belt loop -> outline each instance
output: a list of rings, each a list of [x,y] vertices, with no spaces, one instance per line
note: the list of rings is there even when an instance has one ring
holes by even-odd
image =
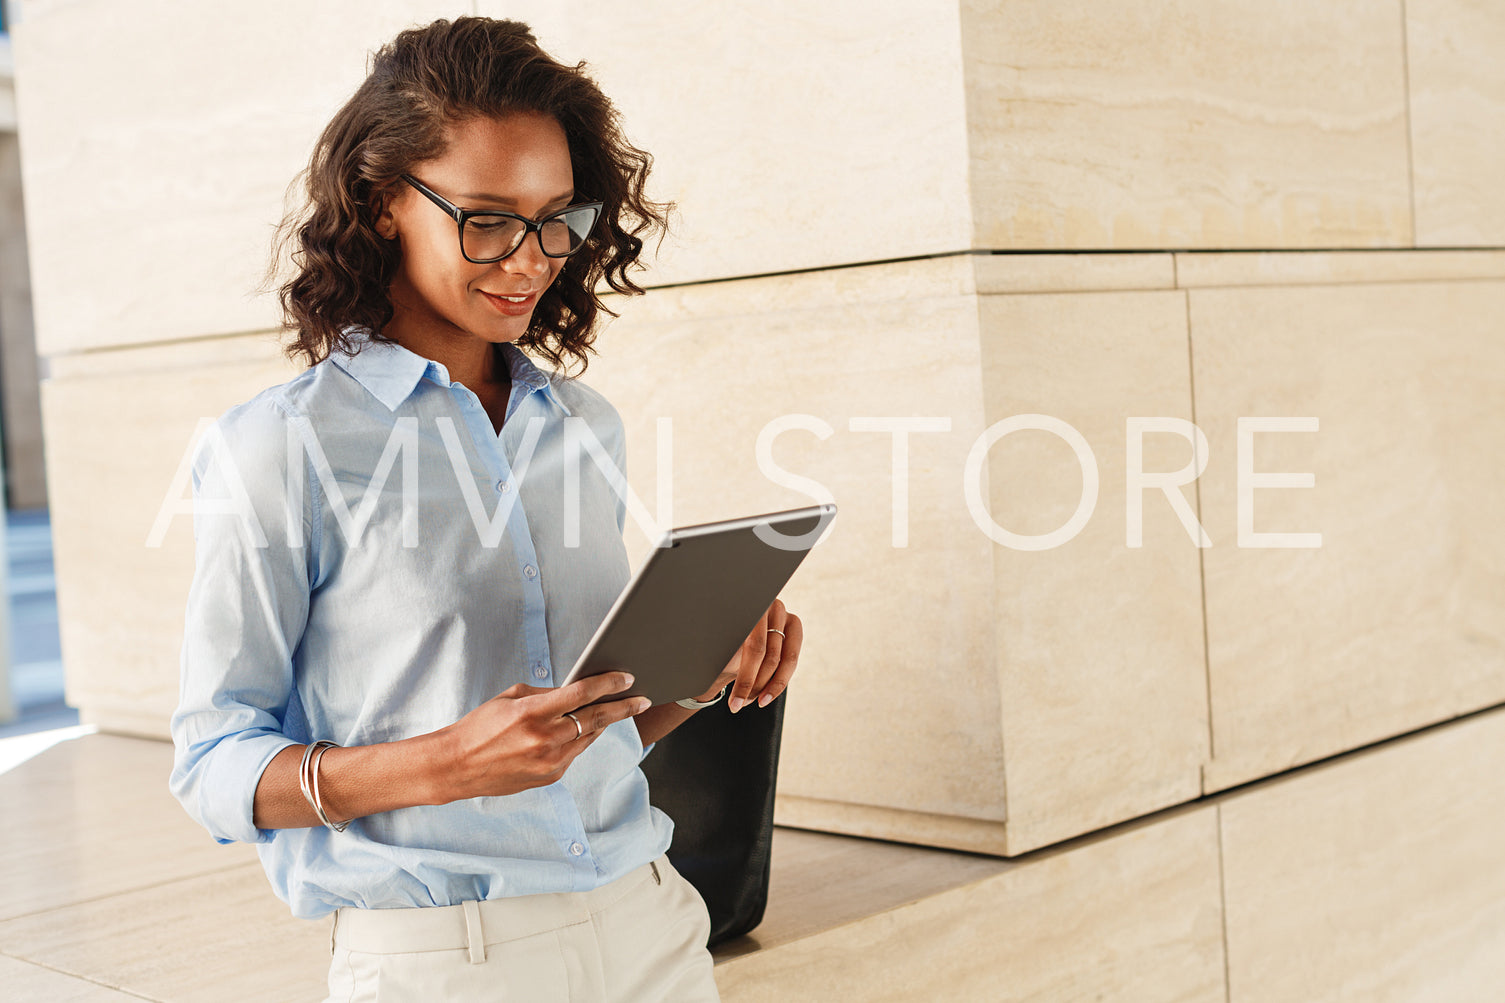
[[[470,962],[474,964],[484,963],[486,959],[485,941],[478,901],[467,900],[462,903],[464,911],[469,948]]]
[[[652,871],[653,879],[656,885],[662,885],[662,880],[655,860],[650,862],[650,867]]]
[[[336,949],[336,931],[338,924],[340,910],[337,908],[332,915],[332,919],[330,931],[330,953],[332,957]]]

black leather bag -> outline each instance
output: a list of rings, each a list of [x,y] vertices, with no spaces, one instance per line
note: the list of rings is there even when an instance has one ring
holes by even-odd
[[[776,779],[786,693],[765,708],[747,706],[733,716],[725,700],[700,711],[660,741],[641,764],[649,783],[650,801],[674,821],[674,836],[668,855],[672,864],[704,897],[711,919],[710,947],[753,930],[763,918],[768,893]]]

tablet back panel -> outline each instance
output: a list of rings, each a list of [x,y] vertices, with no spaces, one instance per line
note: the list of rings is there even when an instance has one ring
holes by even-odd
[[[669,533],[670,547],[656,547],[614,605],[566,681],[617,669],[631,671],[637,679],[631,695],[646,695],[655,705],[701,694],[709,687],[795,571],[834,513],[834,505],[677,529]]]

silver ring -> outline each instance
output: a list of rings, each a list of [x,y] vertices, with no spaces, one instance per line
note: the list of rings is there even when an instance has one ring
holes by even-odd
[[[787,639],[787,636],[784,631],[777,629],[773,628],[769,628],[767,632],[771,634],[775,633]]]
[[[583,727],[574,714],[570,712],[566,712],[563,716],[570,718],[574,722],[577,729],[577,734],[574,739],[579,739],[583,734]]]

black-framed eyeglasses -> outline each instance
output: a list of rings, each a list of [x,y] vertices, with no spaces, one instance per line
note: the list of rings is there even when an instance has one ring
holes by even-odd
[[[535,221],[514,213],[498,210],[464,210],[453,204],[411,176],[405,174],[400,177],[456,220],[462,254],[467,261],[478,264],[492,263],[505,259],[519,248],[529,232],[537,232],[540,249],[546,256],[556,258],[568,257],[583,247],[598,218],[604,202],[583,203],[564,208]]]

